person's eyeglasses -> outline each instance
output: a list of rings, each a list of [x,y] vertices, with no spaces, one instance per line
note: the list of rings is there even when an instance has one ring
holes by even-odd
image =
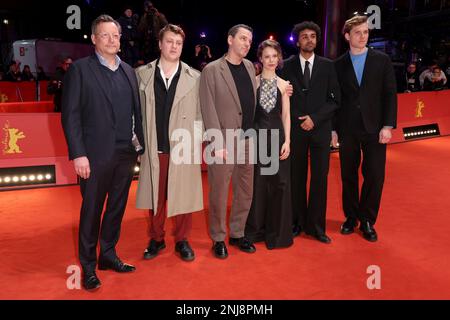
[[[117,34],[101,33],[96,34],[103,40],[106,40],[111,38],[112,40],[117,41],[120,39],[121,35],[122,34]]]

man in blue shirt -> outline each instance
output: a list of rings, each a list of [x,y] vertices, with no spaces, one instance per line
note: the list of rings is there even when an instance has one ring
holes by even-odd
[[[336,116],[332,138],[333,147],[338,147],[338,139],[340,143],[339,148],[343,192],[342,196],[344,212],[347,219],[341,228],[341,234],[352,234],[359,221],[361,230],[364,238],[369,241],[377,241],[377,234],[374,228],[377,219],[385,176],[386,150],[386,145],[392,137],[391,130],[396,127],[397,109],[396,82],[392,64],[388,56],[382,53],[366,47],[368,40],[369,30],[366,16],[356,16],[346,21],[343,30],[345,38],[349,44],[350,50],[334,62],[341,90],[341,106]],[[364,180],[361,191],[359,193],[359,168],[361,164],[361,150],[363,155],[362,162],[362,172]]]

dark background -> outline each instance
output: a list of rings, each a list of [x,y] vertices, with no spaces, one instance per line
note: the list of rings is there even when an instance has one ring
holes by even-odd
[[[154,5],[166,16],[170,23],[181,25],[186,32],[187,36],[182,58],[189,62],[193,54],[195,44],[206,43],[211,47],[214,58],[220,57],[226,50],[226,32],[233,24],[244,23],[254,27],[254,44],[248,58],[255,61],[255,50],[258,43],[272,35],[280,42],[286,56],[296,52],[296,48],[289,40],[290,32],[294,24],[306,19],[315,21],[324,29],[326,21],[326,10],[337,13],[340,24],[330,29],[327,42],[334,42],[338,48],[331,54],[326,54],[331,58],[342,53],[346,48],[345,41],[339,32],[343,23],[355,11],[363,12],[370,4],[381,6],[382,29],[371,32],[371,41],[380,49],[391,55],[392,59],[400,64],[408,62],[417,54],[422,61],[437,59],[443,63],[447,61],[450,50],[450,1],[440,0],[367,1],[355,0],[316,1],[312,0],[271,0],[264,2],[237,0],[220,1],[192,0],[171,0],[161,1],[155,0]],[[86,41],[82,35],[90,35],[90,22],[101,13],[107,13],[117,18],[122,14],[125,3],[131,5],[136,13],[141,14],[143,9],[143,0],[78,0],[46,1],[14,0],[6,2],[2,0],[0,7],[0,63],[6,65],[11,58],[10,48],[14,40],[51,38],[75,42],[90,42],[89,37]],[[71,3],[81,7],[82,30],[67,30],[66,23],[68,16],[66,10]],[[324,41],[320,41],[318,50],[319,54],[323,53]],[[207,33],[207,39],[200,39],[199,33],[203,31]],[[10,22],[6,25],[2,22],[6,19]]]

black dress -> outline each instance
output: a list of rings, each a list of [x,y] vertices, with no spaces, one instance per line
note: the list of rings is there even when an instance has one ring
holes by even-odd
[[[276,86],[276,79],[270,80],[261,79],[261,85],[257,91],[257,105],[255,115],[255,128],[258,133],[258,161],[255,166],[254,179],[254,189],[252,205],[250,211],[246,224],[245,233],[248,238],[254,242],[266,241],[265,242],[268,249],[287,247],[293,244],[291,200],[290,187],[290,161],[288,157],[286,160],[279,160],[282,145],[284,142],[285,138],[281,114],[282,105],[281,100],[281,93]],[[266,143],[268,151],[267,154],[271,155],[270,140],[271,134],[276,134],[279,142],[279,147],[277,151],[277,156],[279,164],[279,170],[273,175],[263,175],[261,169],[270,167],[272,163],[262,164],[259,152],[261,143]],[[271,87],[272,96],[268,98],[265,94],[264,108],[262,104],[261,95],[261,87],[265,81],[269,81],[265,83],[265,88]],[[262,135],[258,129],[267,129],[267,136]]]

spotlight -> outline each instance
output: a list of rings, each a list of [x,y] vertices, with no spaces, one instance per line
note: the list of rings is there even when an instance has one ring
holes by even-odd
[[[403,128],[403,132],[405,140],[412,139],[422,138],[426,137],[439,136],[440,134],[439,128],[437,124],[429,124],[427,125],[417,126],[413,127]]]
[[[269,38],[270,40],[274,40],[274,36],[272,35],[270,35]]]
[[[139,172],[140,170],[139,166],[135,166],[134,170],[135,172]]]
[[[207,37],[206,32],[201,32],[199,36],[201,36],[199,37],[203,39]]]
[[[4,19],[3,22],[3,24],[8,25],[9,24],[9,20],[8,19]]]
[[[88,37],[86,34],[84,35],[83,36],[84,39],[88,39]]]
[[[56,183],[55,174],[55,169],[54,165],[46,165],[42,166],[16,167],[0,168],[0,176],[2,179],[0,189],[11,188],[23,188],[31,185],[44,184],[51,184]]]
[[[294,37],[291,35],[290,34],[289,40],[290,42],[294,42]]]

